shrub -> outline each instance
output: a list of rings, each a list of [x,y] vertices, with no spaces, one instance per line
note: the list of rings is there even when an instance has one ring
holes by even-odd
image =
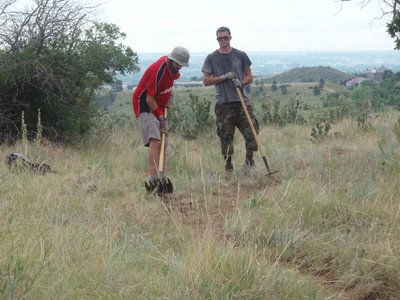
[[[314,110],[316,111],[312,111],[309,121],[312,126],[311,133],[311,140],[314,142],[318,142],[328,137],[329,135],[329,131],[331,130],[332,118],[335,115],[333,110],[328,111]]]
[[[280,102],[276,100],[273,102],[267,101],[263,101],[261,107],[262,119],[266,124],[284,126],[288,124],[302,124],[306,122],[301,113],[302,106],[303,102],[303,97],[299,95],[294,96],[296,97],[291,97],[288,103],[280,109]]]
[[[400,118],[399,118],[393,127],[393,129],[392,130],[395,135],[397,141],[400,145]]]
[[[180,98],[175,98],[175,101],[173,109],[169,115],[170,124],[171,130],[180,133],[187,139],[196,139],[198,135],[201,131],[207,127],[212,123],[212,119],[210,111],[211,102],[204,98],[200,99],[198,95],[191,93],[188,98],[178,99]]]

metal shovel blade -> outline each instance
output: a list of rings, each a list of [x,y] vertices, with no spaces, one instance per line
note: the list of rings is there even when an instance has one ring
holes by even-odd
[[[262,156],[264,163],[266,167],[268,174],[267,172],[266,176],[269,176],[274,174],[280,171],[280,170],[271,171],[269,165],[265,156]]]
[[[162,176],[163,177],[151,181],[145,182],[145,187],[148,193],[164,194],[173,193],[173,187],[172,183],[170,179]]]
[[[156,184],[155,185],[153,181],[145,181],[145,187],[147,192],[151,193],[155,190]]]
[[[171,181],[168,177],[166,178],[162,178],[160,182],[162,183],[159,185],[159,189],[158,192],[163,194],[172,193],[173,193],[173,186]]]

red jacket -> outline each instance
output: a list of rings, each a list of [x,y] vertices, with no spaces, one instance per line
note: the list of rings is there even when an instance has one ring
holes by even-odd
[[[167,56],[163,56],[147,68],[134,92],[132,101],[133,103],[133,108],[135,116],[138,117],[143,112],[152,112],[146,101],[147,95],[155,97],[156,101],[160,108],[153,112],[157,117],[163,114],[165,105],[167,104],[170,97],[175,80],[179,78],[181,74],[172,74],[168,67]]]

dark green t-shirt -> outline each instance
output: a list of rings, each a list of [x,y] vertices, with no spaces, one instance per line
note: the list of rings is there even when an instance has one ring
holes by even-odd
[[[206,58],[203,64],[202,71],[203,73],[207,73],[215,77],[221,76],[229,72],[234,72],[239,80],[243,80],[244,76],[244,71],[251,66],[251,62],[249,58],[245,52],[232,47],[231,53],[225,54],[221,53],[217,50],[209,54]],[[231,81],[227,80],[215,85],[215,97],[217,102],[231,102],[240,101],[235,89]],[[243,95],[245,100],[247,100],[247,97],[245,89],[243,89]]]

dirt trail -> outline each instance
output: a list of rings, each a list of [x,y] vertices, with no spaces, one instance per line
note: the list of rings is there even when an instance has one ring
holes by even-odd
[[[279,175],[273,176],[265,176],[265,174],[254,174],[244,178],[233,177],[228,179],[224,178],[218,191],[203,191],[179,192],[163,196],[162,200],[166,208],[170,211],[178,212],[182,222],[186,225],[192,226],[193,231],[201,233],[210,228],[217,238],[222,238],[224,231],[224,226],[226,218],[245,201],[249,201],[255,193],[265,193],[271,188],[280,184],[281,180]]]
[[[202,191],[177,192],[163,196],[161,199],[165,207],[168,211],[177,213],[179,217],[179,221],[191,228],[195,234],[202,235],[206,230],[211,231],[216,240],[222,240],[226,238],[225,233],[225,225],[226,219],[246,201],[251,201],[252,197],[261,197],[269,191],[282,183],[283,179],[281,174],[272,176],[258,175],[250,177],[240,181],[232,179],[224,181],[219,190],[212,192],[212,196]],[[299,276],[312,276],[317,284],[325,288],[328,295],[338,295],[338,299],[352,299],[351,295],[346,291],[338,291],[331,285],[338,279],[331,274],[322,274],[306,268],[300,268],[298,271]],[[290,269],[295,271],[297,262],[287,262]],[[218,198],[218,203],[214,200]]]

